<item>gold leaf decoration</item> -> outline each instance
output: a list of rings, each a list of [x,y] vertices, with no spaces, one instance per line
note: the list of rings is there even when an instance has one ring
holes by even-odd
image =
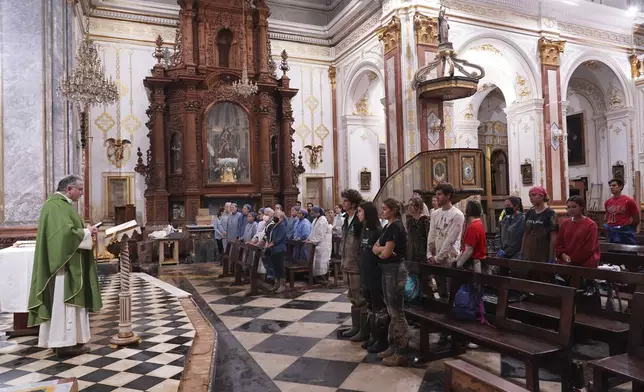
[[[322,141],[326,139],[330,133],[328,129],[324,124],[320,124],[316,129],[315,131],[315,135],[319,137]]]
[[[112,118],[110,114],[105,111],[102,113],[96,118],[94,122],[97,127],[105,134],[114,127],[115,123],[114,119]]]

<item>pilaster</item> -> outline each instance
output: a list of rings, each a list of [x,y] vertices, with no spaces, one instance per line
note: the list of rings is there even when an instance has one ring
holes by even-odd
[[[546,187],[550,196],[550,204],[554,206],[563,206],[567,197],[568,188],[566,174],[564,131],[561,97],[560,53],[564,51],[565,41],[541,37],[538,42],[538,49],[541,62],[542,86],[544,100],[543,115],[544,144],[546,165]]]
[[[384,48],[383,52],[384,56],[385,72],[385,93],[387,113],[387,143],[388,171],[390,174],[401,166],[404,162],[405,155],[404,152],[403,113],[402,90],[402,80],[397,76],[401,73],[402,59],[401,36],[401,21],[397,16],[393,16],[389,22],[377,32],[379,40],[383,42]]]
[[[615,165],[624,165],[624,183],[625,181],[624,193],[634,197],[635,193],[634,182],[636,169],[634,155],[635,157],[635,149],[633,131],[635,110],[631,108],[625,108],[606,113],[606,124],[608,139],[608,166],[612,168]],[[627,151],[624,151],[624,146],[627,146]]]
[[[426,65],[433,60],[438,50],[437,27],[437,22],[436,15],[429,16],[421,14],[420,12],[415,12],[413,19],[417,69]],[[445,124],[445,115],[447,107],[447,102],[437,102],[434,104],[429,104],[422,100],[417,102],[418,124],[420,143],[420,151],[434,150],[448,147],[447,137],[445,128],[438,134],[429,132],[428,117],[433,112]]]

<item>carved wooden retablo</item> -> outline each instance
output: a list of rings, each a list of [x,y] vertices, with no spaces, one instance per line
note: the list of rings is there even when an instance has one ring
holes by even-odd
[[[293,169],[291,128],[293,122],[291,100],[298,92],[289,86],[287,54],[283,52],[282,75],[278,80],[274,73],[276,66],[270,55],[270,43],[268,37],[268,22],[269,10],[264,0],[200,0],[180,0],[180,21],[174,53],[169,59],[165,59],[162,40],[158,38],[156,54],[158,63],[144,82],[150,93],[149,119],[150,157],[146,166],[140,157],[137,172],[146,175],[146,210],[149,226],[193,223],[199,208],[222,204],[229,200],[242,200],[246,203],[265,206],[279,202],[286,206],[293,205],[298,195],[297,182],[298,171]],[[236,93],[232,83],[241,79],[246,64],[249,79],[257,83],[258,93],[245,96]]]

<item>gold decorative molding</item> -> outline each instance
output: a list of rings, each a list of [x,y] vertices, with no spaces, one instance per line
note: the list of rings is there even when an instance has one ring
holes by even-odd
[[[335,89],[337,81],[336,78],[337,71],[335,66],[331,65],[328,69],[328,74],[332,89]]]
[[[418,46],[419,44],[426,45],[438,45],[437,36],[437,20],[434,18],[426,16],[418,12],[416,12],[413,19],[416,43]]]
[[[503,54],[501,51],[491,44],[483,44],[473,48],[473,50],[478,51],[487,51],[499,56],[503,56]]]
[[[466,121],[467,120],[473,119],[474,115],[473,109],[473,105],[471,104],[469,104],[465,110],[463,112],[463,117]]]
[[[368,90],[355,105],[355,108],[354,115],[364,116],[368,116],[371,115],[370,111],[368,95]]]
[[[559,66],[559,53],[563,52],[565,48],[565,41],[561,40],[551,40],[545,37],[541,37],[538,42],[538,49],[540,57],[542,64],[546,65]]]
[[[531,96],[531,91],[529,87],[527,85],[526,80],[524,77],[517,73],[516,78],[517,92],[518,96],[522,98],[523,99]]]
[[[637,53],[633,53],[629,55],[629,61],[631,68],[631,75],[633,79],[635,79],[639,78],[642,74],[642,61],[638,59]]]
[[[401,23],[399,17],[393,16],[389,24],[379,29],[377,32],[378,39],[384,43],[384,53],[387,53],[395,48],[399,47],[401,38]]]

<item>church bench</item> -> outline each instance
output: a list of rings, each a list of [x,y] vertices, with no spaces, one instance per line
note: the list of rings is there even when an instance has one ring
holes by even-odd
[[[589,362],[593,369],[593,390],[599,392],[606,392],[611,386],[609,377],[616,376],[619,380],[615,385],[627,381],[633,382],[633,392],[644,392],[644,293],[636,292],[633,296],[633,301],[632,306],[633,310],[631,318],[628,342],[628,351],[625,353]]]
[[[468,341],[518,359],[526,364],[526,388],[534,392],[539,390],[538,368],[547,367],[562,375],[563,391],[569,391],[571,387],[571,365],[572,328],[574,321],[574,289],[550,284],[506,277],[490,275],[422,263],[418,263],[420,274],[423,307],[412,306],[405,309],[408,318],[420,323],[420,346],[422,359],[431,360],[463,354],[462,342]],[[508,290],[532,292],[555,298],[560,304],[558,326],[552,331],[527,323],[522,323],[508,318]],[[488,315],[493,326],[483,324],[478,321],[464,321],[456,320],[451,317],[451,307],[453,299],[460,286],[466,283],[474,283],[484,287],[488,285],[498,288],[499,298],[494,315]],[[450,278],[451,282],[449,304],[426,293],[432,275]],[[442,352],[430,352],[429,334],[433,332],[444,332],[452,336],[450,350]]]
[[[628,253],[602,252],[600,258],[600,265],[606,265],[610,264],[614,265],[623,266],[627,271],[632,272],[641,272],[644,265],[644,256]]]
[[[609,345],[611,355],[625,352],[628,335],[628,324],[629,316],[622,312],[603,309],[598,295],[589,299],[583,297],[583,289],[578,291],[578,299],[576,308],[575,323],[576,336],[586,337],[605,342]],[[592,268],[587,268],[558,264],[552,264],[491,257],[486,260],[486,264],[500,267],[504,270],[521,275],[525,274],[529,271],[541,272],[568,278],[568,285],[576,289],[581,289],[585,280],[602,280],[615,284],[620,284],[644,287],[644,274],[603,270]],[[552,325],[558,321],[557,307],[547,298],[532,295],[529,300],[511,304],[509,308],[509,314],[522,320],[529,319],[539,321],[545,325]],[[493,309],[493,305],[486,302],[486,308]]]
[[[644,245],[636,245],[620,244],[605,242],[600,242],[600,251],[603,252],[627,253],[636,254],[644,254]]]
[[[285,259],[285,269],[288,276],[289,284],[292,290],[294,287],[295,273],[308,273],[308,280],[309,286],[313,286],[313,265],[315,253],[315,245],[304,241],[294,240],[287,240],[287,255]],[[290,244],[290,251],[288,250]]]
[[[264,249],[252,244],[243,244],[243,243],[238,246],[242,250],[242,254],[237,259],[234,265],[235,269],[235,284],[241,284],[244,272],[248,271],[248,279],[250,284],[250,288],[247,295],[257,295],[258,291],[258,287],[260,283],[258,269],[263,250]]]
[[[464,392],[468,391],[487,392],[527,392],[527,390],[518,385],[508,381],[500,377],[460,359],[445,361],[445,370],[444,391],[449,392]]]
[[[228,241],[225,248],[224,252],[221,258],[222,268],[223,269],[222,273],[219,277],[219,278],[228,277],[232,274],[230,273],[232,269],[230,263],[230,253],[232,249],[232,246],[234,242]]]

